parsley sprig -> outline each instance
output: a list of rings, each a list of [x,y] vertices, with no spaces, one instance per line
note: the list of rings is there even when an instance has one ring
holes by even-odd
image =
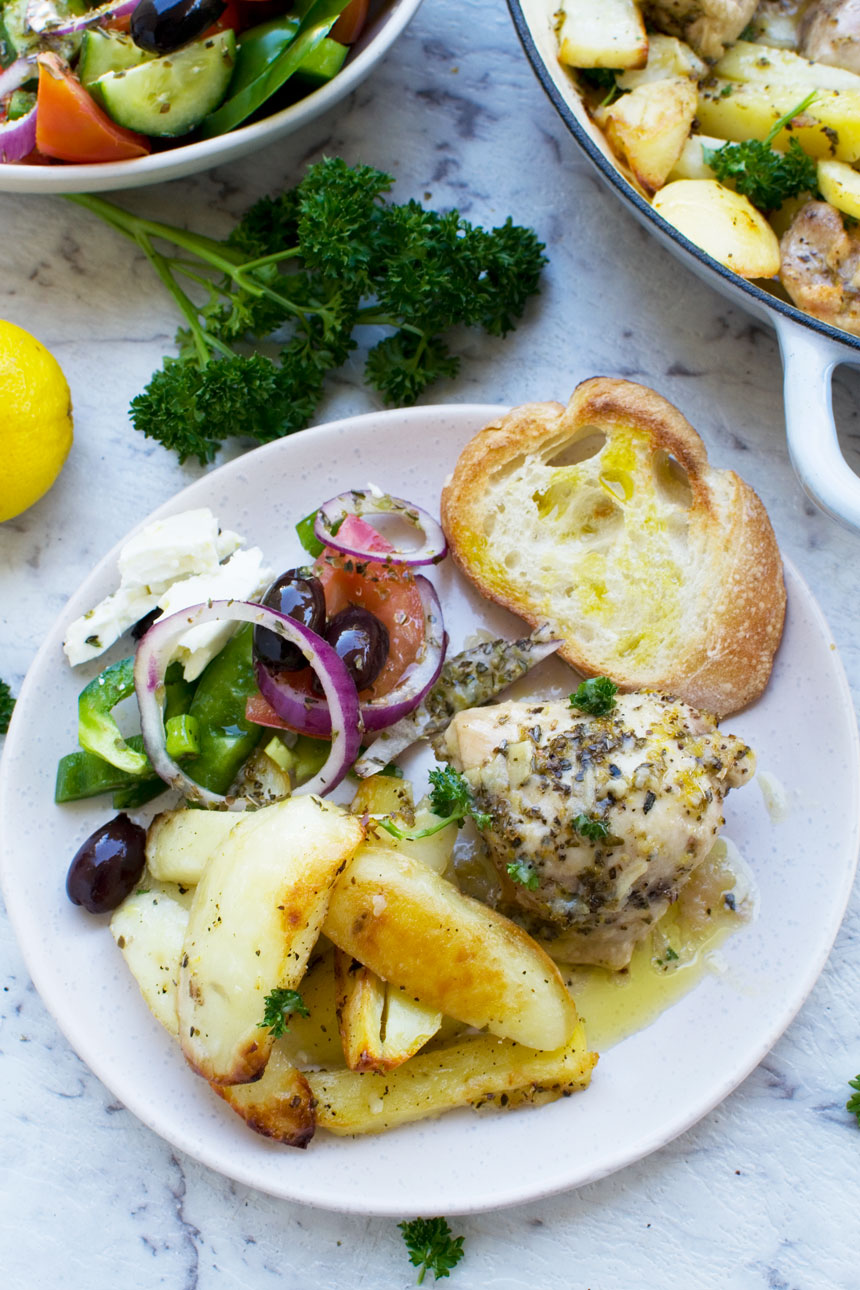
[[[472,789],[465,777],[449,766],[429,771],[429,779],[431,784],[430,805],[435,815],[442,817],[433,824],[422,829],[402,829],[389,818],[378,819],[377,823],[398,840],[416,840],[433,835],[452,823],[462,826],[466,819],[472,817],[479,828],[488,828],[492,822],[492,816],[476,809]]]
[[[276,987],[265,997],[263,1020],[258,1023],[258,1028],[267,1028],[274,1038],[281,1037],[288,1032],[287,1019],[294,1013],[307,1018],[310,1014],[300,993],[288,988]]]
[[[849,1087],[855,1090],[846,1103],[846,1109],[857,1118],[858,1127],[860,1127],[860,1074],[856,1078],[848,1081]]]
[[[590,715],[599,716],[607,715],[614,707],[616,702],[615,696],[619,687],[606,676],[600,676],[583,681],[575,692],[568,697],[571,707]]]
[[[263,443],[301,429],[310,421],[322,395],[325,378],[356,348],[355,329],[361,326],[383,327],[390,332],[369,351],[364,378],[391,404],[413,404],[433,380],[456,375],[460,358],[449,348],[448,333],[456,325],[474,326],[500,338],[513,328],[538,285],[545,258],[537,234],[508,220],[491,231],[470,224],[455,210],[445,213],[425,209],[415,200],[398,205],[385,199],[393,178],[371,167],[329,157],[309,167],[299,185],[282,194],[257,201],[223,242],[135,215],[89,193],[71,198],[135,243],[145,253],[186,321],[177,334],[178,356],[166,358],[144,391],[131,402],[134,428],[176,451],[181,462],[195,455],[202,465],[212,460],[225,439],[241,434]],[[247,347],[277,335],[278,361]]]
[[[584,838],[593,842],[601,841],[609,836],[609,826],[599,819],[580,812],[572,821],[574,829]]]
[[[464,1236],[454,1237],[447,1221],[442,1217],[431,1219],[418,1218],[414,1220],[401,1222],[398,1226],[403,1235],[411,1263],[420,1270],[415,1282],[422,1285],[426,1271],[432,1271],[436,1280],[449,1277],[450,1272],[460,1261],[464,1254],[463,1246]]]
[[[0,734],[5,734],[8,730],[9,724],[15,704],[15,700],[12,696],[10,688],[8,684],[0,679]]]
[[[771,145],[782,129],[809,106],[817,95],[815,90],[777,121],[765,139],[726,143],[717,149],[703,147],[704,158],[720,182],[733,181],[737,192],[747,197],[753,205],[764,211],[776,210],[787,199],[805,191],[815,191],[817,187],[817,169],[815,160],[804,151],[796,137],[792,137],[785,152],[775,151]]]
[[[521,885],[530,890],[536,890],[539,885],[539,876],[533,864],[525,859],[519,858],[506,864],[506,870],[512,881]]]

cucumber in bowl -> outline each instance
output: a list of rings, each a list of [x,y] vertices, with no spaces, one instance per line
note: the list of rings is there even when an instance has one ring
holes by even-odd
[[[138,62],[103,73],[87,87],[115,123],[123,127],[151,137],[174,137],[188,133],[221,102],[226,95],[235,64],[236,44],[234,32],[228,28],[209,37],[199,39],[169,54],[158,56],[145,56]]]
[[[45,158],[75,163],[133,159],[152,151],[225,133],[285,102],[273,98],[293,78],[286,102],[305,96],[337,75],[349,53],[349,45],[331,37],[335,24],[349,43],[359,32],[341,21],[357,6],[363,22],[367,0],[284,0],[281,15],[277,3],[266,4],[266,22],[246,25],[255,5],[238,5],[232,0],[110,0],[93,8],[91,0],[41,0],[37,11],[30,0],[0,0],[0,9],[20,18],[20,40],[10,41],[4,27],[0,32],[0,165]],[[31,101],[38,77],[38,102]]]

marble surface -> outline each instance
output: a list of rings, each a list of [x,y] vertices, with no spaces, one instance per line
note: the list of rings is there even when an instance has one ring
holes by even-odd
[[[371,79],[340,107],[276,147],[208,174],[120,197],[133,209],[221,234],[252,199],[294,179],[305,162],[327,152],[393,172],[398,199],[417,195],[491,225],[511,215],[538,228],[550,257],[543,290],[518,331],[504,343],[467,333],[461,376],[431,391],[432,402],[508,402],[567,397],[577,380],[603,372],[643,380],[677,403],[701,432],[716,464],[738,468],[765,500],[780,542],[820,599],[857,700],[860,694],[857,540],[810,507],[793,478],[784,443],[780,360],[774,334],[712,292],[654,242],[606,190],[578,152],[533,77],[502,5],[486,0],[427,0],[409,30]],[[832,955],[806,1006],[767,1058],[719,1108],[674,1143],[613,1177],[552,1199],[453,1221],[466,1238],[466,1256],[448,1284],[504,1290],[525,1286],[612,1290],[658,1285],[663,1290],[816,1290],[860,1287],[860,1131],[844,1109],[848,1079],[860,1072],[860,898],[855,892]],[[174,1151],[124,1110],[68,1047],[34,991],[8,925],[0,924],[0,1080],[2,1084],[0,1258],[4,1286],[196,1288],[408,1287],[415,1279],[394,1221],[347,1217],[282,1202],[230,1182]],[[167,351],[177,319],[144,259],[63,199],[0,196],[0,315],[39,335],[61,361],[74,393],[76,432],[73,454],[52,493],[26,514],[0,526],[0,673],[16,690],[48,626],[84,573],[134,523],[200,473],[131,430],[125,410]],[[376,407],[361,383],[361,353],[333,378],[319,416],[322,421]],[[860,377],[842,368],[833,391],[841,435],[853,468],[860,468]]]

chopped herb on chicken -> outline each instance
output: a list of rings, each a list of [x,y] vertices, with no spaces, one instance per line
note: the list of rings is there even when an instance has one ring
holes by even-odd
[[[532,863],[523,859],[518,859],[507,864],[506,869],[510,879],[532,891],[537,890],[539,886],[539,876]]]
[[[582,681],[574,693],[570,695],[570,701],[571,707],[592,716],[603,716],[608,714],[615,706],[618,686],[605,675]]]

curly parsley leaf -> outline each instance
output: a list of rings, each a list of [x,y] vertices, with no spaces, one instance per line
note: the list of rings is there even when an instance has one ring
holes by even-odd
[[[568,697],[572,708],[594,716],[605,716],[615,707],[618,686],[606,676],[600,676],[582,681],[576,691]]]
[[[431,770],[428,777],[432,785],[430,796],[431,805],[434,813],[462,823],[467,818],[471,816],[480,828],[489,827],[492,817],[488,814],[476,810],[472,789],[465,777],[449,766]]]
[[[177,356],[168,358],[131,406],[134,427],[177,453],[181,462],[196,456],[202,465],[212,461],[223,442],[237,435],[263,442],[301,430],[314,417],[327,377],[356,348],[355,329],[374,325],[390,331],[368,354],[364,377],[390,404],[413,404],[433,381],[456,375],[460,358],[452,351],[448,332],[465,324],[501,337],[513,328],[539,284],[545,249],[533,231],[508,221],[492,231],[473,226],[455,211],[441,213],[411,201],[399,204],[387,200],[392,177],[367,165],[348,166],[341,158],[327,158],[308,168],[299,184],[280,196],[263,198],[250,208],[223,242],[137,216],[89,193],[71,198],[136,244],[148,257],[179,308],[184,321],[176,336]],[[266,341],[266,353],[246,351]]]
[[[310,1014],[300,993],[290,989],[277,987],[265,997],[263,1019],[257,1027],[268,1029],[273,1037],[278,1038],[288,1032],[287,1019],[294,1013],[307,1018]]]
[[[849,1087],[855,1090],[846,1103],[846,1109],[856,1117],[859,1128],[860,1126],[860,1074],[856,1078],[848,1081]]]
[[[479,828],[488,828],[492,822],[492,816],[476,809],[472,789],[465,777],[449,766],[429,771],[429,779],[431,784],[430,803],[433,813],[441,818],[433,824],[422,829],[402,829],[389,818],[378,819],[377,823],[398,840],[416,840],[433,835],[454,822],[460,827],[470,816]]]
[[[532,863],[523,859],[518,859],[507,864],[506,869],[509,876],[513,881],[533,891],[539,887],[539,877]]]
[[[765,140],[750,140],[726,143],[717,149],[703,148],[704,158],[720,182],[732,182],[738,192],[749,199],[753,205],[764,211],[776,210],[787,199],[805,191],[815,191],[817,187],[817,168],[815,159],[806,154],[796,137],[791,138],[786,152],[775,151],[770,145],[784,127],[810,105],[817,94],[814,90],[796,106],[777,121]]]
[[[8,684],[0,679],[0,734],[5,734],[8,730],[9,724],[15,704],[15,700],[12,696],[10,688]]]
[[[595,68],[593,69],[577,69],[577,75],[588,87],[604,96],[600,103],[601,107],[608,106],[623,92],[616,82],[616,70],[605,68]]]
[[[419,1218],[414,1220],[401,1222],[398,1226],[403,1235],[410,1261],[419,1271],[415,1284],[422,1284],[427,1270],[433,1272],[435,1280],[446,1278],[463,1257],[464,1236],[454,1237],[449,1225],[444,1218],[425,1219]]]
[[[609,836],[609,828],[604,822],[596,818],[581,813],[572,820],[573,828],[584,838],[593,842],[601,841]]]

